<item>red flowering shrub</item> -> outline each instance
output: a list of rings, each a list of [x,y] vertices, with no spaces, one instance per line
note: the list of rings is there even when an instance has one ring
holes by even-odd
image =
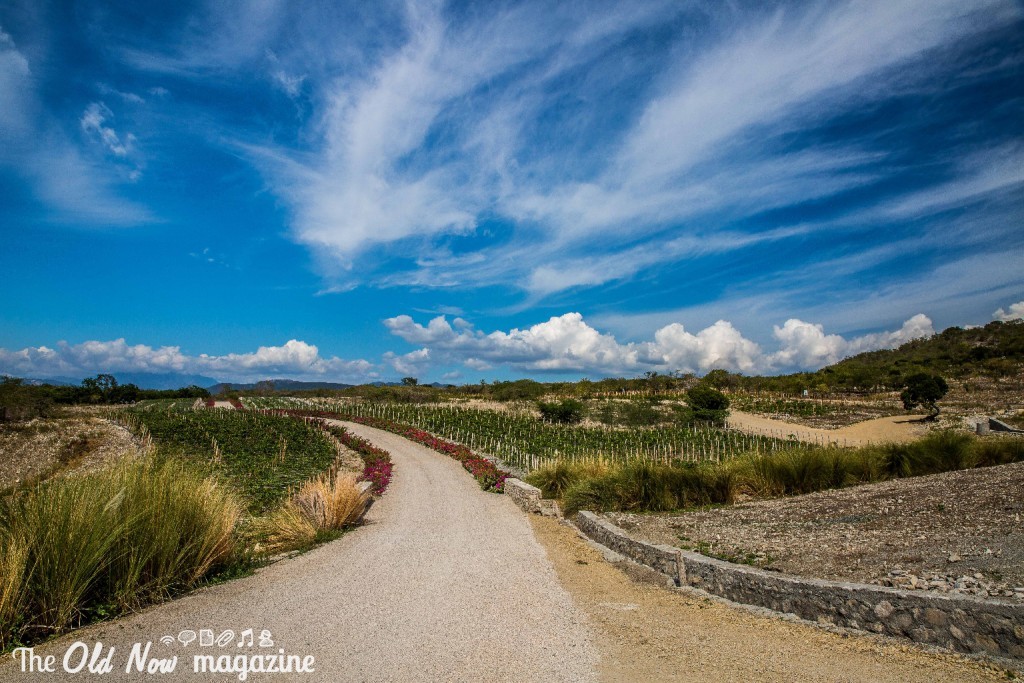
[[[426,446],[459,461],[476,479],[483,490],[503,494],[505,480],[512,475],[500,469],[492,462],[475,454],[466,446],[444,440],[420,429],[381,418],[365,417],[322,411],[296,410],[277,410],[272,412],[305,417],[311,417],[348,420],[394,433]],[[359,437],[349,436],[355,440]]]
[[[385,491],[392,477],[393,465],[389,453],[376,447],[369,442],[354,435],[343,428],[331,425],[327,430],[332,434],[344,445],[350,448],[360,455],[364,462],[364,467],[358,481],[370,481],[373,485],[373,494],[379,496]]]
[[[447,441],[420,429],[379,418],[348,416],[345,419],[395,433],[457,460],[474,476],[483,490],[500,493],[504,491],[504,482],[511,474],[501,470],[492,462],[475,454],[466,446]]]

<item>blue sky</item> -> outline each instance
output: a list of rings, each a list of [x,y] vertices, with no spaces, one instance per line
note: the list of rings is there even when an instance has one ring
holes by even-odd
[[[196,373],[224,380],[275,377],[353,381],[402,377],[462,382],[528,376],[538,379],[728,369],[761,374],[817,367],[863,350],[887,347],[946,327],[1021,317],[1024,297],[1024,9],[1014,1],[789,2],[187,3],[13,1],[0,6],[0,143],[0,372],[26,376],[82,376],[102,371]]]

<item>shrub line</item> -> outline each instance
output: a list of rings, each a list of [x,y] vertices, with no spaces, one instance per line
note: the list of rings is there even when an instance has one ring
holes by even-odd
[[[326,411],[318,411],[287,409],[269,409],[261,412],[294,416],[345,420],[395,433],[456,460],[475,478],[482,489],[489,492],[503,493],[505,480],[512,475],[508,472],[499,468],[491,461],[474,453],[471,449],[463,445],[448,441],[418,428],[381,418],[356,416]]]

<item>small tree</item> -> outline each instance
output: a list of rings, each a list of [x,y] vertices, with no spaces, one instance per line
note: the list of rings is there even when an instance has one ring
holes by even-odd
[[[723,393],[707,385],[701,384],[690,389],[687,393],[687,402],[693,411],[694,418],[698,420],[718,422],[724,421],[728,414],[729,400]]]
[[[418,386],[418,379],[414,377],[404,377],[401,381],[403,386]]]
[[[582,402],[574,399],[564,399],[558,402],[538,402],[537,406],[543,420],[549,422],[556,423],[571,424],[580,422],[583,418],[585,406]]]
[[[905,409],[910,410],[918,406],[926,407],[930,412],[926,419],[930,421],[936,419],[940,412],[937,402],[943,398],[948,391],[948,384],[941,376],[924,373],[917,373],[907,377],[904,381],[904,388],[900,395]]]

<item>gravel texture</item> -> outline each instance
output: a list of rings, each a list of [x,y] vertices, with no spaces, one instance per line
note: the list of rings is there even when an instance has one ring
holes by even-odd
[[[87,470],[138,452],[137,445],[127,430],[99,417],[80,415],[80,416],[34,420],[24,423],[0,424],[0,490],[39,478],[47,478],[64,470]]]
[[[507,497],[483,492],[457,462],[392,434],[357,425],[345,427],[391,452],[396,474],[387,493],[368,511],[365,526],[302,556],[266,567],[254,576],[216,586],[115,622],[92,626],[37,648],[37,653],[62,655],[75,640],[116,645],[118,666],[102,680],[146,680],[154,677],[135,672],[125,674],[125,657],[132,643],[153,640],[154,654],[183,656],[174,674],[156,676],[163,680],[239,680],[236,675],[192,675],[193,654],[262,654],[284,648],[286,653],[315,656],[315,674],[250,675],[248,680],[347,681],[593,681],[598,657],[585,616],[575,608],[532,532],[528,520]],[[160,636],[207,628],[215,632],[269,629],[276,644],[269,650],[228,645],[224,648],[159,644]],[[0,665],[0,680],[27,680],[8,660]],[[78,679],[82,677],[52,674],[38,680]]]
[[[742,503],[729,507],[671,515],[641,515],[611,512],[608,517],[616,524],[652,542],[693,549],[723,559],[747,563],[800,576],[885,585],[900,588],[960,593],[1016,602],[1024,601],[1024,462],[1008,465],[890,481],[788,498]]]
[[[602,681],[656,683],[674,681],[756,682],[754,681],[920,683],[1010,680],[1004,669],[950,654],[929,652],[919,647],[876,637],[833,632],[758,610],[743,609],[698,595],[690,589],[669,589],[631,580],[627,575],[642,576],[634,567],[624,563],[614,567],[572,530],[548,518],[532,515],[530,520],[567,590],[590,618],[602,656],[599,668]]]

